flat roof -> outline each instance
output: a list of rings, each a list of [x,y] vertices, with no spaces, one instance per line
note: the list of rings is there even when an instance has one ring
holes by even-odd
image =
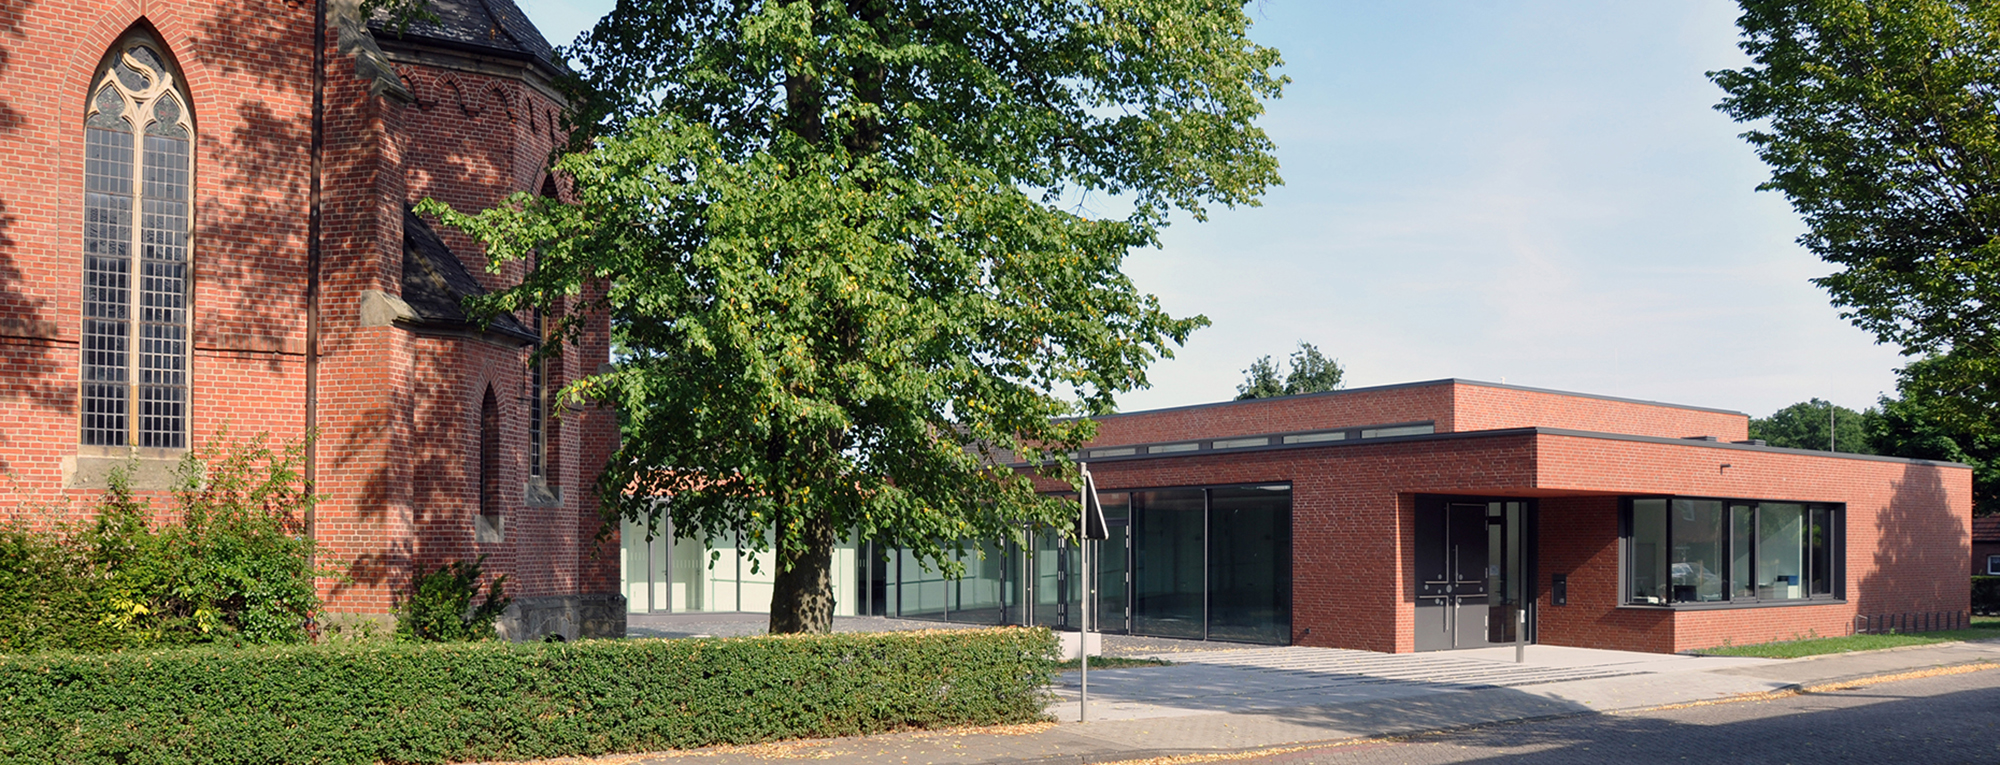
[[[1542,435],[1795,455],[1824,458],[1962,468],[1971,469],[1969,465],[1946,461],[1768,446],[1689,438],[1675,438],[1544,427],[1518,427],[1487,430],[1413,434],[1365,438],[1287,442],[1284,436],[1320,432],[1271,433],[1184,440],[1180,441],[1121,444],[1092,444],[1074,461],[1092,464],[1191,457],[1203,457],[1282,450],[1353,447],[1382,444]],[[1267,439],[1267,444],[1222,449],[1212,448],[1212,440]],[[1155,452],[1148,447],[1173,445],[1195,445],[1192,449]],[[1089,456],[1093,452],[1115,450],[1130,450],[1129,454]],[[1400,427],[1408,423],[1331,430],[1327,431]],[[1024,467],[1028,463],[1009,463]]]
[[[1748,417],[1746,413],[1736,410],[1671,403],[1639,399],[1559,390],[1459,378],[1444,378],[1433,380],[1390,384],[1321,392],[1243,400],[1233,400],[1100,415],[1088,418],[1100,420],[1121,417],[1196,410],[1260,402],[1338,396],[1347,394],[1449,385],[1453,384],[1540,393],[1572,397],[1741,416]]]

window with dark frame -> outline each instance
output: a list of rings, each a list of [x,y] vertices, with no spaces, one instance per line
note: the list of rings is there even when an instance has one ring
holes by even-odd
[[[1986,571],[1988,575],[2000,575],[2000,555],[1989,555],[1987,558],[1987,564]]]
[[[88,97],[85,124],[85,165],[82,346],[80,370],[80,443],[85,446],[181,448],[187,447],[189,362],[188,315],[190,293],[192,144],[194,128],[185,92],[158,42],[140,34],[122,38],[99,68]]]
[[[500,448],[499,417],[496,397],[492,387],[488,386],[484,392],[480,409],[479,422],[477,478],[478,486],[478,510],[481,516],[498,516],[501,511],[501,492],[499,486],[499,454]]]
[[[546,426],[548,397],[545,361],[541,356],[541,348],[539,344],[533,350],[534,355],[530,363],[529,422],[529,478],[546,480]],[[533,319],[533,329],[537,337],[544,337],[543,317],[541,311],[535,311]]]
[[[530,363],[529,476],[531,481],[540,481],[544,487],[554,488],[557,484],[556,477],[551,468],[556,456],[558,440],[557,425],[554,409],[557,402],[551,392],[552,383],[559,387],[551,377],[551,370],[547,359],[542,355],[550,338],[541,309],[536,309],[533,314],[533,331],[539,340],[533,350],[535,355]],[[538,196],[553,202],[560,198],[553,174],[545,175]]]
[[[1622,502],[1624,604],[1646,606],[1741,605],[1836,599],[1841,598],[1842,506],[1834,504],[1682,497],[1638,497]]]

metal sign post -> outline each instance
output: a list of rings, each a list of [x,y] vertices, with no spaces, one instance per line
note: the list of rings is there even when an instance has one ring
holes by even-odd
[[[1525,639],[1525,633],[1527,624],[1525,604],[1518,604],[1517,609],[1516,642],[1516,663],[1524,663]]]
[[[1080,464],[1081,478],[1079,532],[1081,587],[1079,629],[1080,683],[1080,697],[1079,722],[1087,722],[1088,694],[1088,678],[1090,622],[1093,611],[1093,588],[1092,542],[1108,538],[1108,530],[1092,477],[1087,466]]]

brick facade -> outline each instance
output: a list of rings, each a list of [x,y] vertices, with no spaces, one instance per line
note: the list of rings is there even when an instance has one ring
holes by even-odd
[[[1416,601],[1416,499],[1425,495],[1533,499],[1538,510],[1535,592],[1538,642],[1557,645],[1666,652],[1851,632],[1857,616],[1966,612],[1970,589],[1962,572],[1970,541],[1971,475],[1966,466],[1731,444],[1745,437],[1748,419],[1739,414],[1457,381],[1440,382],[1121,415],[1103,419],[1099,446],[1429,420],[1437,423],[1437,434],[1329,444],[1091,462],[1100,490],[1286,482],[1292,485],[1292,643],[1383,651],[1413,651]],[[1620,497],[1663,495],[1838,503],[1845,505],[1845,598],[1839,601],[1715,609],[1620,606]],[[1567,576],[1567,606],[1551,603],[1551,578]]]
[[[1439,434],[1519,427],[1560,428],[1676,438],[1712,436],[1721,441],[1747,440],[1748,418],[1742,413],[1623,399],[1588,396],[1466,380],[1443,380],[1120,414],[1098,418],[1097,445],[1167,442],[1198,438],[1331,429],[1384,424],[1431,422]]]
[[[471,211],[553,185],[545,171],[563,108],[532,56],[428,43],[422,34],[395,41],[369,37],[344,0],[332,0],[325,46],[320,292],[318,337],[307,337],[314,4],[234,0],[33,0],[0,6],[0,212],[0,425],[0,471],[11,483],[0,519],[34,524],[79,519],[100,489],[88,479],[93,460],[125,458],[79,446],[78,376],[82,311],[83,120],[92,77],[114,40],[136,28],[156,36],[183,75],[195,124],[190,436],[198,444],[223,431],[298,439],[306,433],[309,396],[317,414],[316,487],[323,495],[313,530],[329,560],[348,568],[346,580],[321,582],[331,612],[384,615],[407,589],[412,569],[487,554],[489,572],[507,575],[520,608],[503,626],[517,637],[621,631],[615,535],[600,544],[592,483],[616,443],[616,415],[594,410],[564,411],[552,422],[547,480],[528,477],[528,345],[490,332],[446,330],[407,320],[368,321],[365,304],[402,294],[405,206],[430,196]],[[499,405],[502,534],[493,542],[477,536],[479,407],[489,386]],[[551,388],[592,372],[609,357],[608,323],[601,316],[548,367]],[[439,233],[488,290],[520,277],[521,264],[487,275],[477,246],[452,230]],[[316,339],[317,390],[307,390],[308,343]],[[473,0],[489,10],[513,8],[500,0]],[[67,516],[47,511],[66,502]]]
[[[1994,556],[2000,556],[2000,515],[1990,515],[1973,520],[1971,546],[1971,572],[1976,575],[1992,573],[1989,559]]]

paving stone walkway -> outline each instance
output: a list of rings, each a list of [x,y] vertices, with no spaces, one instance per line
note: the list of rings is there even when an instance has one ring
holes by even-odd
[[[1255,672],[1291,675],[1355,685],[1401,683],[1424,683],[1438,687],[1462,689],[1521,686],[1638,674],[1653,671],[1631,662],[1612,662],[1580,666],[1569,665],[1519,664],[1441,654],[1388,654],[1354,650],[1302,647],[1278,647],[1272,648],[1156,656],[1162,659],[1186,664],[1238,668]],[[1537,646],[1537,654],[1547,650]]]
[[[1273,648],[1184,641],[1132,643],[1125,648],[1177,662],[1172,666],[1091,671],[1090,723],[1078,724],[1078,672],[1062,672],[1049,713],[1055,723],[895,734],[611,756],[597,760],[603,765],[681,765],[816,760],[834,765],[994,764],[1117,762],[1186,754],[1222,755],[1279,746],[1453,729],[1500,723],[1749,698],[1793,688],[1915,672],[1982,670],[2000,666],[2000,641],[1937,645],[1788,661],[1651,654],[1542,646],[1529,646],[1526,663],[1514,664],[1512,647],[1401,655],[1296,647]],[[691,618],[665,627],[688,628],[700,620]],[[917,622],[919,628],[937,628],[939,623]],[[2000,669],[1979,674],[2000,679]]]

